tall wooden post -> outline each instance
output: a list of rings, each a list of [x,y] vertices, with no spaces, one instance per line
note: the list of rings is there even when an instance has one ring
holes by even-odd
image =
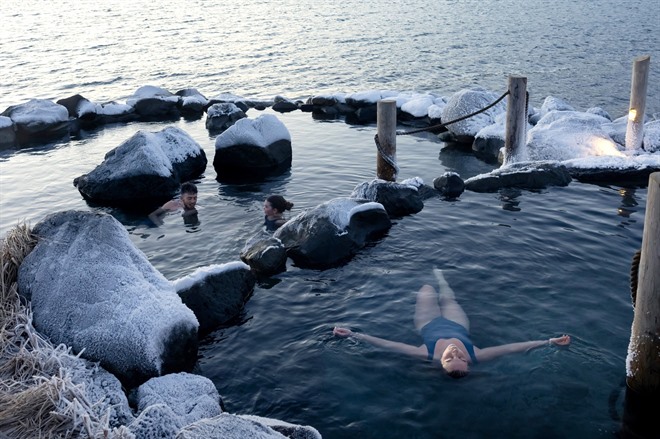
[[[527,156],[525,148],[527,121],[526,88],[527,78],[518,76],[510,76],[508,86],[509,93],[508,98],[506,122],[504,165],[526,160]]]
[[[377,125],[378,145],[377,160],[377,178],[389,181],[396,181],[397,174],[396,165],[396,133],[397,113],[396,100],[392,99],[384,99],[377,102]]]
[[[649,180],[645,219],[635,308],[627,359],[627,383],[630,388],[640,394],[660,397],[660,172],[651,173]]]
[[[632,74],[630,102],[627,128],[625,140],[625,146],[627,150],[632,150],[641,148],[643,139],[643,128],[646,100],[647,89],[650,59],[650,55],[644,55],[636,58],[633,63],[633,70]]]

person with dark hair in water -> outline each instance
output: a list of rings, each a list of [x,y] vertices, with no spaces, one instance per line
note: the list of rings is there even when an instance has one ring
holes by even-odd
[[[165,204],[149,214],[149,217],[154,224],[159,225],[163,224],[162,218],[168,213],[182,210],[182,216],[184,217],[184,221],[188,218],[192,218],[198,213],[196,207],[198,194],[198,190],[195,184],[191,182],[185,182],[181,185],[179,198],[166,202]]]
[[[363,340],[373,345],[418,358],[428,360],[438,365],[451,377],[458,378],[466,376],[469,372],[469,365],[489,360],[508,354],[523,352],[542,346],[562,346],[569,345],[571,340],[569,335],[552,338],[514,343],[480,349],[472,344],[469,333],[469,320],[462,308],[456,301],[454,292],[447,283],[441,270],[436,268],[434,272],[439,284],[439,294],[431,285],[423,285],[417,294],[414,321],[415,328],[419,331],[424,343],[418,347],[377,337],[362,333],[356,333],[347,328],[335,327],[333,331],[335,335]]]
[[[283,215],[284,211],[292,210],[293,204],[280,195],[269,195],[264,203],[263,210],[265,215],[264,222],[267,231],[274,231],[283,225],[286,221]]]

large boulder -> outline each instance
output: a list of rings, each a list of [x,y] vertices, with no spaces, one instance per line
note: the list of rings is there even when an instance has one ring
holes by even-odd
[[[644,126],[643,148],[646,152],[651,153],[656,153],[660,152],[660,119],[646,123]]]
[[[373,201],[382,205],[390,216],[395,217],[399,217],[411,214],[417,213],[422,210],[424,205],[416,184],[418,180],[412,180],[400,183],[386,181],[379,179],[375,179],[369,182],[364,182],[357,185],[349,197],[354,198]]]
[[[181,97],[172,93],[165,89],[159,87],[147,85],[141,87],[130,97],[125,102],[134,108],[137,115],[143,120],[167,120],[179,118],[180,116],[179,104]]]
[[[216,138],[214,159],[213,164],[217,173],[218,180],[260,180],[272,175],[279,175],[290,168],[292,159],[291,137],[289,132],[282,122],[274,115],[265,114],[253,119],[244,118],[239,120]]]
[[[485,108],[497,100],[498,96],[483,88],[478,87],[471,89],[463,89],[453,94],[443,109],[441,118],[444,124]],[[447,129],[459,142],[472,143],[478,132],[487,126],[495,123],[497,116],[506,112],[506,104],[501,100],[499,103],[485,111],[475,115],[467,119],[447,125]]]
[[[250,270],[249,266],[242,262],[234,262],[225,264],[200,267],[191,274],[173,282],[176,291],[185,305],[189,307],[195,314],[199,323],[199,335],[207,334],[220,325],[228,322],[238,316],[253,291],[256,280]]]
[[[207,110],[207,116],[205,125],[208,130],[214,132],[223,132],[239,120],[247,117],[244,111],[235,104],[233,103],[217,103],[210,106]]]
[[[177,91],[175,94],[180,97],[178,104],[182,114],[188,116],[194,116],[203,114],[203,113],[208,106],[209,101],[204,95],[195,88],[187,88]]]
[[[611,121],[597,114],[565,110],[561,111],[553,110],[545,114],[534,127],[528,131],[526,145],[528,160],[556,160],[560,161],[591,156],[621,156],[622,147],[612,140],[609,134],[611,127]]]
[[[4,116],[0,116],[0,148],[10,148],[16,146],[17,139],[15,127],[12,120],[8,117]]]
[[[56,103],[65,107],[68,111],[69,117],[73,118],[85,125],[93,125],[96,121],[97,118],[96,105],[81,95],[77,94],[70,97],[58,100]]]
[[[132,399],[139,414],[138,419],[129,426],[129,430],[139,438],[156,437],[154,438],[169,437],[174,438],[179,430],[183,427],[203,419],[214,417],[222,413],[221,404],[221,397],[212,381],[202,376],[182,372],[153,378],[141,385],[133,392]]]
[[[660,154],[644,154],[628,157],[619,157],[607,156],[584,159],[573,159],[562,162],[567,168],[572,177],[579,181],[589,183],[596,183],[625,184],[647,186],[650,174],[656,172],[660,172]]]
[[[292,218],[276,231],[273,236],[281,241],[287,250],[287,254],[297,265],[321,268],[327,268],[338,264],[348,259],[365,245],[367,241],[378,237],[385,233],[391,226],[391,221],[384,207],[379,203],[350,198],[336,198],[298,214]]]
[[[129,386],[163,374],[191,369],[196,361],[198,333],[198,322],[193,312],[182,303],[172,284],[150,264],[145,255],[134,246],[126,230],[118,221],[108,214],[76,211],[65,211],[50,215],[34,227],[33,232],[38,238],[38,243],[21,264],[18,275],[19,294],[31,303],[35,328],[47,336],[55,344],[64,343],[87,359],[98,362]]]
[[[10,118],[14,124],[16,135],[16,139],[19,144],[26,144],[49,141],[63,138],[69,136],[69,114],[67,108],[48,100],[38,99],[32,99],[25,103],[8,107],[0,116],[5,116]]]
[[[565,186],[569,184],[571,180],[571,176],[566,167],[560,163],[547,161],[545,162],[519,162],[503,166],[488,173],[475,176],[465,180],[465,188],[475,192],[495,192],[503,188],[541,189],[550,186]]]
[[[196,178],[205,171],[207,162],[205,153],[201,146],[184,131],[176,127],[168,127],[158,133],[139,131],[119,146],[108,152],[102,163],[89,173],[76,178],[73,183],[85,198],[103,204],[136,207],[156,204],[173,196],[182,182]]]
[[[276,420],[248,415],[238,415],[223,413],[215,417],[201,420],[187,426],[180,430],[175,439],[207,439],[211,438],[234,439],[321,439],[321,435],[312,427],[295,425]]]

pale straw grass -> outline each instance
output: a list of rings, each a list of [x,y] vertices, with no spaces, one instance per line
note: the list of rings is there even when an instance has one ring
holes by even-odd
[[[6,235],[2,242],[0,250],[0,262],[2,266],[2,274],[0,280],[0,438],[94,438],[133,439],[134,435],[124,426],[109,428],[110,410],[88,400],[84,383],[72,381],[73,368],[85,368],[85,363],[71,352],[65,345],[54,346],[34,329],[30,305],[19,297],[17,287],[18,267],[38,242],[27,224],[19,224]]]

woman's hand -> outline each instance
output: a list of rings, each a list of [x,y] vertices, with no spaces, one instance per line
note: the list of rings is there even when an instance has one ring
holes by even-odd
[[[570,345],[571,339],[569,335],[562,335],[561,337],[551,338],[549,340],[549,344],[553,345],[562,346]]]
[[[335,327],[333,330],[333,334],[337,336],[344,337],[348,337],[352,335],[353,335],[353,333],[350,329],[339,327]]]

